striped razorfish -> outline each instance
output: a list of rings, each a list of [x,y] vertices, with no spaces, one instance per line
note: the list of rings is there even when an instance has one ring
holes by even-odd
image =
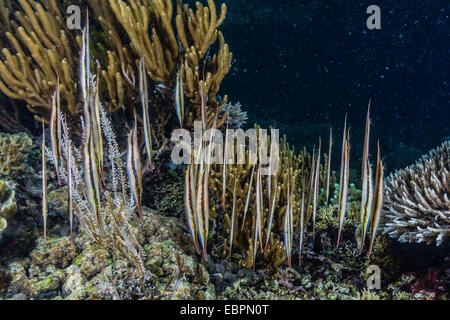
[[[361,203],[360,216],[362,228],[362,236],[360,248],[360,253],[362,252],[364,245],[366,226],[365,228],[366,223],[370,221],[370,214],[371,206],[367,204],[370,196],[369,185],[371,182],[371,175],[369,172],[370,163],[369,160],[369,147],[370,125],[370,118],[369,114],[370,108],[370,100],[369,103],[366,120],[365,133],[363,152],[362,163],[362,186]]]
[[[100,232],[103,232],[103,223],[100,214],[99,205],[100,207],[100,181],[97,163],[95,159],[95,153],[94,138],[92,132],[92,121],[88,103],[84,103],[84,121],[83,144],[83,150],[84,180],[86,188],[86,192],[89,205],[91,209],[91,213],[95,215]]]
[[[365,178],[367,181],[367,190],[366,199],[363,205],[363,201],[361,204],[363,210],[364,217],[361,226],[361,236],[360,253],[361,255],[364,248],[364,244],[368,229],[371,221],[372,215],[373,197],[374,195],[373,184],[372,167],[370,163],[367,164],[368,172]]]
[[[378,149],[377,158],[377,165],[375,182],[374,195],[374,200],[372,208],[373,216],[371,227],[371,237],[369,250],[368,255],[368,259],[370,257],[375,239],[381,216],[384,197],[384,167],[383,163],[381,159],[379,141],[378,141],[377,145]]]
[[[84,122],[83,145],[83,149],[84,179],[86,187],[86,192],[89,205],[91,208],[91,212],[95,215],[100,232],[103,233],[104,230],[99,208],[100,202],[100,189],[98,165],[98,160],[96,160],[96,149],[92,126],[93,126],[92,114],[95,111],[91,111],[89,105],[89,100],[91,88],[91,83],[90,66],[89,43],[89,19],[87,18],[86,25],[82,33],[81,67],[81,86],[84,105]]]
[[[244,209],[244,213],[241,229],[242,232],[244,229],[245,222],[246,220],[246,216],[250,202],[250,198],[252,189],[254,173],[255,168],[256,164],[253,164],[252,169],[250,176],[250,181],[249,185],[248,190],[246,201]]]
[[[206,109],[207,97],[205,85],[205,82],[201,81],[199,81],[199,91],[201,99],[201,108],[202,126],[205,131],[207,127],[207,111]]]
[[[142,57],[140,61],[139,69],[140,95],[141,99],[143,120],[144,130],[144,134],[146,150],[148,158],[148,165],[151,171],[153,169],[152,162],[152,144],[151,127],[149,115],[149,105],[148,86],[146,70],[145,66],[144,57]]]
[[[142,218],[142,214],[141,205],[143,186],[142,179],[142,170],[137,134],[137,122],[136,111],[134,114],[134,124],[128,138],[127,165],[127,172],[129,180],[131,192],[136,203],[138,211],[139,217]]]
[[[60,167],[61,163],[60,164],[61,154],[61,121],[60,117],[61,113],[60,101],[60,97],[59,80],[58,81],[57,88],[55,92],[52,97],[52,105],[50,123],[50,137],[53,156],[54,160],[57,179],[58,185],[61,185]]]
[[[92,124],[92,131],[94,143],[94,158],[98,173],[104,185],[104,179],[103,164],[104,160],[103,139],[103,134],[101,124],[100,111],[101,105],[99,93],[99,86],[98,82],[92,81],[92,87],[95,87],[94,100],[90,105],[91,118]]]
[[[47,183],[46,174],[47,176],[46,162],[46,158],[45,153],[46,155],[45,142],[45,123],[43,118],[42,120],[43,139],[42,142],[42,211],[44,230],[44,248],[46,245],[47,224],[48,208]]]
[[[228,121],[226,125],[225,138],[225,142],[223,158],[222,182],[222,206],[225,210],[226,202],[225,196],[226,194],[226,172],[229,159],[228,158],[228,151],[229,153],[228,144]],[[244,218],[244,223],[245,221],[245,215],[246,211],[245,209]],[[251,176],[251,180],[252,182],[252,178]]]
[[[344,176],[343,172],[344,168],[345,146],[346,137],[347,129],[347,114],[345,115],[344,126],[342,143],[341,158],[340,178],[339,187],[339,203],[342,196],[342,185]]]
[[[256,257],[258,240],[261,244],[261,251],[263,251],[262,248],[262,234],[261,230],[262,216],[262,205],[261,176],[260,167],[259,167],[257,172],[256,181],[256,214],[254,234],[253,257],[253,269],[255,269]]]
[[[80,73],[80,77],[82,93],[83,100],[87,103],[89,93],[90,85],[90,70],[89,37],[89,18],[87,17],[86,25],[82,33],[82,47],[81,54]]]
[[[206,249],[207,241],[207,237],[206,226],[204,225],[209,222],[204,220],[205,204],[205,184],[204,182],[206,170],[202,163],[200,164],[200,168],[198,172],[197,194],[196,205],[196,220],[198,232],[199,241],[202,248],[204,259],[206,262],[207,258]]]
[[[301,264],[301,257],[303,244],[304,232],[304,228],[305,210],[304,206],[305,202],[305,195],[304,186],[302,189],[301,212],[300,213],[300,225],[299,244],[299,264]],[[305,185],[305,177],[304,175],[303,181],[303,185]]]
[[[286,254],[288,262],[289,269],[291,269],[292,246],[293,230],[293,196],[290,186],[291,182],[288,180],[287,193],[287,202],[284,220],[284,241]]]
[[[319,136],[319,143],[317,160],[316,164],[316,168],[314,172],[315,176],[314,178],[313,199],[313,211],[312,215],[313,221],[313,239],[315,236],[315,225],[317,209],[318,205],[319,187],[320,168],[321,148],[321,139]]]
[[[349,166],[350,148],[349,137],[348,139],[349,132],[344,132],[343,151],[344,153],[342,158],[344,163],[341,163],[341,171],[342,173],[340,189],[339,210],[339,215],[338,219],[339,221],[339,226],[337,244],[336,248],[339,246],[341,234],[344,225],[346,209],[347,209],[348,194],[349,174]]]
[[[184,95],[183,80],[183,76],[182,72],[183,68],[181,65],[177,74],[175,92],[175,106],[176,112],[180,125],[181,129],[183,127],[184,115]]]
[[[192,165],[188,165],[185,174],[185,191],[184,195],[185,209],[186,218],[191,236],[192,237],[197,254],[201,254],[200,253],[197,242],[197,229],[195,217],[196,208],[195,204],[196,198],[195,192],[194,177]]]
[[[65,122],[65,134],[66,148],[67,164],[66,162],[67,168],[66,167],[67,174],[68,196],[68,208],[70,228],[70,241],[72,247],[73,245],[73,191],[72,180],[73,182],[72,175],[72,152],[71,145],[69,137],[69,131],[67,126],[67,122]]]
[[[329,200],[330,180],[331,166],[331,157],[333,141],[332,134],[332,127],[330,127],[329,149],[328,153],[327,170],[326,190],[326,207],[328,210]]]
[[[203,192],[204,193],[203,198],[203,207],[202,209],[203,215],[205,240],[203,248],[204,250],[204,255],[205,261],[207,260],[206,251],[207,237],[209,233],[209,179],[210,173],[212,152],[215,148],[215,143],[214,131],[216,128],[217,123],[218,113],[216,113],[213,123],[211,132],[208,140],[209,142],[208,149],[204,148],[206,152],[206,165],[203,182],[204,183]]]
[[[230,250],[229,254],[229,258],[231,258],[232,247],[233,243],[234,234],[234,230],[236,215],[236,192],[237,178],[235,175],[235,181],[233,191],[233,197],[232,212],[231,227],[229,245],[229,250]]]
[[[276,181],[275,179],[274,190],[274,191],[271,204],[270,209],[269,221],[267,231],[265,249],[264,247],[264,252],[268,251],[267,250],[270,238],[274,213],[276,201],[278,187],[277,186]]]

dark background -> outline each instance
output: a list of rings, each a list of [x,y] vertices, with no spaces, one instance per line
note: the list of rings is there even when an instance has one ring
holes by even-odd
[[[449,128],[450,115],[448,74],[449,38],[449,1],[295,1],[261,0],[257,1],[225,0],[228,7],[227,19],[221,28],[234,55],[232,70],[223,83],[221,93],[228,94],[233,102],[240,101],[249,115],[249,124],[256,122],[265,127],[275,124],[295,147],[312,147],[320,135],[328,148],[328,130],[331,125],[335,133],[334,163],[338,165],[343,123],[346,112],[351,126],[352,164],[356,168],[361,157],[367,102],[372,98],[372,112],[371,155],[376,155],[376,139],[379,139],[388,170],[408,165],[422,154],[435,147],[450,135]],[[381,30],[368,30],[366,26],[366,9],[371,3],[381,7]]]

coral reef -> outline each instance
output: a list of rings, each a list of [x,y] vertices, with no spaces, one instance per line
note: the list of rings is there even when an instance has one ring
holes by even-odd
[[[386,199],[384,207],[386,218],[382,230],[402,242],[421,242],[441,244],[450,234],[450,142],[446,141],[439,147],[431,151],[412,165],[402,170],[397,170],[386,179]]]
[[[224,219],[220,226],[223,233],[221,237],[223,244],[217,249],[222,257],[231,256],[239,259],[239,266],[243,268],[250,268],[255,265],[256,250],[261,246],[255,247],[255,237],[260,238],[261,245],[264,249],[262,255],[258,254],[265,263],[275,268],[281,265],[286,259],[285,245],[283,243],[284,222],[286,217],[288,198],[292,201],[293,232],[299,233],[303,214],[301,208],[302,194],[304,198],[304,217],[303,222],[305,230],[313,216],[314,207],[312,192],[308,185],[313,171],[312,156],[304,150],[298,154],[290,147],[285,138],[280,142],[279,169],[275,175],[263,178],[260,183],[262,203],[260,222],[258,220],[257,206],[258,198],[257,170],[252,169],[249,152],[245,151],[246,164],[227,164],[225,171],[222,165],[213,165],[209,185],[212,194],[215,199],[222,199],[222,206],[211,206],[211,216],[216,219]],[[320,191],[317,202],[325,202],[325,188],[326,180],[319,179]],[[326,165],[319,165],[320,172],[319,177],[326,177]],[[335,193],[334,188],[335,175],[333,171],[331,181],[331,194]],[[256,235],[258,223],[262,225],[260,235]],[[233,158],[237,158],[238,151],[234,148]],[[270,139],[267,137],[267,146],[271,146]],[[292,194],[288,196],[288,188],[292,189]],[[230,242],[230,237],[234,238]]]
[[[227,119],[224,125],[231,129],[238,129],[242,127],[246,124],[247,120],[247,112],[246,112],[242,110],[240,102],[238,102],[235,104],[230,103],[226,104],[221,113],[223,113],[227,114]]]
[[[15,192],[13,184],[3,180],[0,180],[0,239],[1,239],[3,231],[8,227],[8,222],[14,215],[18,209],[16,202],[15,196]]]
[[[27,172],[27,163],[29,160],[32,141],[26,133],[12,134],[0,133],[0,177],[12,179]]]
[[[72,246],[68,237],[48,237],[45,247],[42,236],[37,240],[35,247],[27,258],[10,261],[7,266],[7,271],[0,270],[0,299],[4,293],[6,299],[65,299],[69,300],[92,299],[149,299],[142,293],[139,278],[125,260],[114,258],[105,250],[101,248],[85,234],[80,234],[75,239]],[[165,217],[159,213],[153,213],[144,209],[141,232],[144,252],[145,267],[155,275],[146,279],[146,288],[153,298],[162,299],[215,299],[215,291],[205,267],[197,262],[190,255],[189,248],[184,248],[188,236],[181,227],[183,223],[179,218]],[[1,290],[3,286],[2,278],[6,279],[5,291]]]
[[[137,74],[140,58],[144,59],[147,72],[152,81],[152,122],[158,124],[154,131],[164,139],[164,128],[174,116],[173,94],[177,73],[183,78],[184,93],[187,99],[185,126],[193,126],[193,121],[200,118],[201,86],[208,98],[208,125],[212,125],[213,117],[227,104],[227,95],[219,103],[216,97],[221,83],[231,67],[232,55],[219,28],[226,16],[225,3],[218,14],[214,1],[208,0],[207,6],[197,3],[195,11],[181,1],[177,0],[175,9],[172,0],[134,0],[126,2],[120,0],[100,1],[88,0],[89,4],[95,14],[91,16],[91,24],[99,27],[104,31],[96,30],[93,35],[92,55],[97,63],[91,63],[91,69],[101,76],[101,95],[106,102],[104,107],[107,112],[114,112],[124,105],[132,111],[139,103]],[[80,87],[77,81],[79,52],[83,44],[77,32],[69,32],[63,17],[66,4],[51,0],[20,0],[18,6],[6,1],[0,1],[3,22],[0,42],[3,48],[0,63],[0,90],[10,98],[24,100],[28,105],[29,110],[48,122],[51,110],[51,98],[57,87],[61,93],[61,106],[65,114],[74,116],[81,114],[82,108],[79,99]],[[210,52],[218,41],[218,52],[210,57]],[[218,121],[220,125],[226,120],[225,116]]]
[[[49,0],[37,1],[19,0],[20,10],[16,11],[12,17],[13,8],[10,2],[0,2],[0,8],[4,16],[2,47],[2,59],[0,59],[0,90],[11,98],[23,100],[28,104],[28,110],[48,118],[51,107],[51,96],[58,84],[62,94],[65,110],[70,113],[77,113],[79,106],[76,102],[77,98],[77,85],[75,81],[77,72],[77,62],[80,43],[80,37],[74,37],[74,33],[67,29],[65,19],[57,2]],[[8,44],[11,50],[4,45]]]

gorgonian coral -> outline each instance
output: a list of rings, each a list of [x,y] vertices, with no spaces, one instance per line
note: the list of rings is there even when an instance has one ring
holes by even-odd
[[[441,244],[445,238],[450,235],[450,142],[446,141],[439,147],[426,154],[414,164],[404,169],[393,173],[386,179],[386,190],[384,210],[386,211],[386,220],[382,230],[402,242],[421,242]]]

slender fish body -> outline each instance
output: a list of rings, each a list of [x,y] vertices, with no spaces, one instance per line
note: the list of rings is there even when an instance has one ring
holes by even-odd
[[[196,251],[198,254],[200,253],[197,242],[197,236],[196,227],[194,219],[194,213],[193,198],[191,192],[192,188],[191,183],[192,169],[190,165],[187,168],[185,175],[185,192],[184,196],[185,204],[185,210],[186,218],[191,236],[193,240]]]
[[[373,217],[371,227],[371,237],[369,250],[368,255],[369,259],[372,251],[381,216],[383,204],[384,196],[384,167],[383,163],[381,159],[379,143],[378,141],[378,146],[377,165],[375,185],[374,194],[374,199],[372,213],[373,211]]]
[[[61,157],[60,142],[61,141],[60,134],[60,122],[60,107],[59,100],[56,95],[59,95],[59,85],[52,98],[52,106],[50,122],[50,137],[53,156],[54,160],[57,179],[58,185],[61,185],[60,168],[60,161]]]
[[[330,129],[329,148],[327,166],[327,172],[326,191],[326,207],[328,210],[329,200],[330,180],[331,166],[331,157],[333,140],[332,137],[332,128],[330,128]]]
[[[184,115],[184,93],[183,82],[182,73],[182,69],[181,67],[177,74],[175,92],[175,106],[177,117],[179,121],[181,129],[183,127]]]
[[[139,70],[140,80],[140,91],[142,110],[144,130],[144,137],[147,155],[148,159],[148,164],[151,171],[153,167],[152,164],[152,145],[151,126],[149,114],[149,106],[148,85],[145,64],[143,56],[140,62]]]
[[[48,206],[47,185],[47,181],[46,177],[47,173],[46,166],[45,134],[45,124],[43,118],[42,121],[42,130],[43,134],[42,147],[42,211],[44,230],[44,247],[46,246],[46,242],[47,226]]]

